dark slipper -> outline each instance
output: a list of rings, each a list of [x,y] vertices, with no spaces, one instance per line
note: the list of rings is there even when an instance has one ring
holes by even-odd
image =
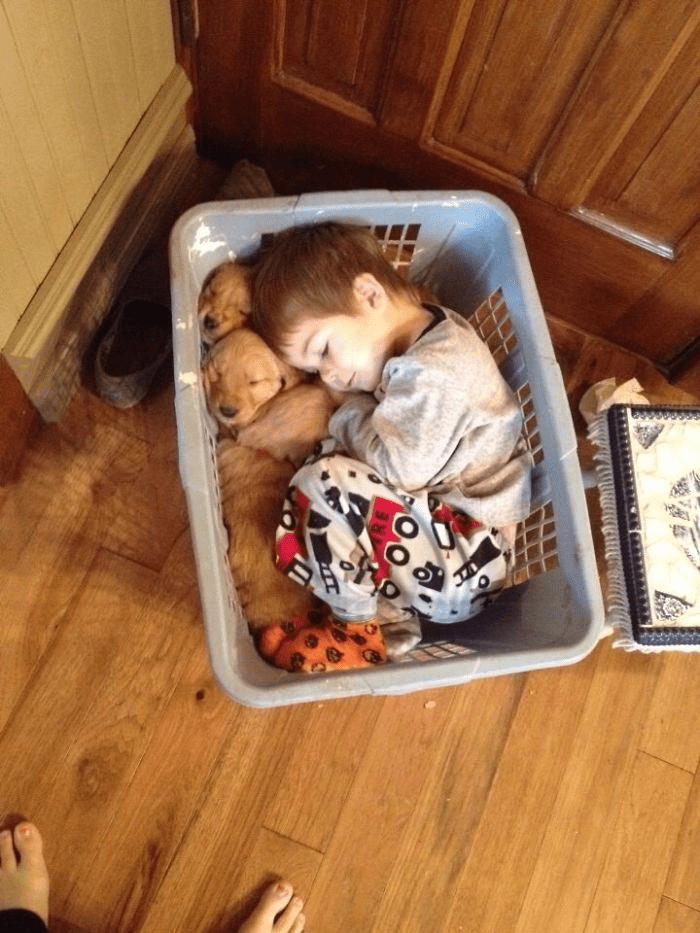
[[[152,268],[157,261],[155,257],[148,257],[135,272],[117,304],[114,320],[98,345],[94,368],[96,389],[103,400],[118,408],[129,408],[139,403],[146,395],[158,371],[172,351],[172,325],[167,288],[163,289],[162,268],[155,276]]]

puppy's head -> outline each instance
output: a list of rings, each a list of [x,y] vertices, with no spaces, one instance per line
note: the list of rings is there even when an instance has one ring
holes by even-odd
[[[243,326],[251,309],[251,270],[237,261],[228,261],[215,268],[204,281],[198,304],[198,320],[203,341],[210,345],[228,333]]]
[[[254,421],[262,407],[280,391],[298,384],[304,378],[303,374],[280,359],[257,334],[245,327],[230,332],[211,347],[202,365],[204,385],[210,411],[219,422],[228,428],[237,431]]]

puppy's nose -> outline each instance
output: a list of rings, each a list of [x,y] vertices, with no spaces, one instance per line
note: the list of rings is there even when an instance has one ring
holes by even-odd
[[[238,412],[237,408],[230,406],[219,406],[219,411],[222,417],[229,419],[235,417]]]
[[[215,319],[212,315],[208,314],[203,318],[203,323],[206,330],[212,330],[216,327],[217,323]]]

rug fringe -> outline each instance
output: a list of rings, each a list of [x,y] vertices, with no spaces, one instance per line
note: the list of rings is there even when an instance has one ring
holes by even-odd
[[[625,580],[617,518],[617,508],[607,416],[605,410],[589,424],[588,436],[594,447],[594,456],[603,522],[602,528],[605,547],[605,557],[608,570],[608,582],[606,598],[606,624],[614,628],[616,635],[613,647],[631,651],[654,653],[664,649],[658,646],[640,645],[634,638]]]

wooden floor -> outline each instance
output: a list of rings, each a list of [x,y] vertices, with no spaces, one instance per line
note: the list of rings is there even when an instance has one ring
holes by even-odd
[[[0,691],[0,817],[33,819],[44,833],[52,876],[54,932],[222,933],[233,930],[262,883],[279,873],[289,878],[307,901],[308,933],[698,933],[700,927],[700,655],[628,655],[603,643],[576,667],[499,678],[396,698],[349,699],[268,711],[240,708],[217,690],[207,661],[184,502],[178,478],[172,387],[166,381],[148,401],[130,412],[114,411],[83,390],[59,425],[43,426],[27,452],[18,481],[0,491],[0,603],[2,607]],[[553,334],[572,400],[599,377],[636,375],[659,398],[678,398],[645,363],[557,326]]]

